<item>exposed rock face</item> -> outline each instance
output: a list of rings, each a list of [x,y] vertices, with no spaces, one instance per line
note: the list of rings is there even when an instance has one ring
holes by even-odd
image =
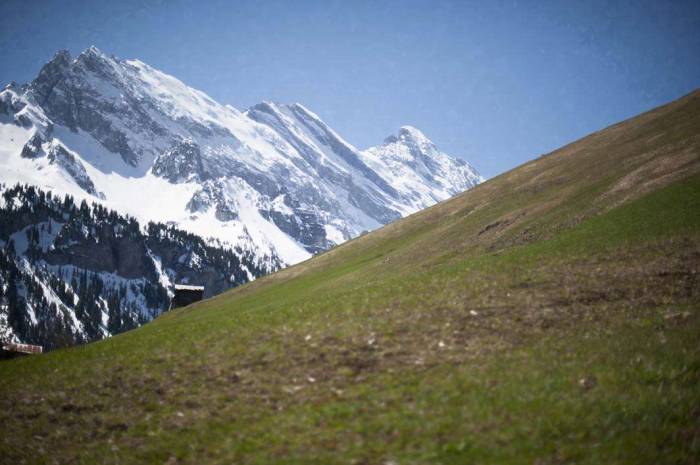
[[[71,64],[71,58],[70,53],[66,50],[59,50],[51,61],[46,64],[40,71],[38,75],[31,84],[32,90],[36,97],[39,104],[43,106],[50,96],[58,83],[65,79]]]
[[[34,134],[25,144],[20,155],[24,158],[36,158],[40,156],[42,151],[42,145],[44,141],[39,132],[37,130]]]
[[[95,226],[88,230],[81,221],[74,221],[63,225],[61,231],[52,244],[52,248],[46,254],[44,259],[51,265],[64,266],[68,265],[85,270],[96,272],[112,273],[127,279],[145,278],[150,281],[158,281],[157,272],[151,259],[144,241],[136,241],[131,235],[119,233],[118,227],[116,233],[114,226],[107,222]]]
[[[5,87],[0,95],[0,115],[13,115],[22,110],[23,102],[17,97],[18,87],[13,81]]]
[[[137,165],[141,155],[139,148],[130,146],[127,139],[127,135],[119,126],[126,123],[130,128],[146,127],[157,134],[166,134],[165,129],[158,126],[148,115],[147,110],[142,103],[126,92],[126,84],[121,77],[121,71],[113,62],[102,55],[96,48],[92,47],[81,54],[76,60],[72,60],[67,50],[58,52],[52,60],[44,66],[37,77],[30,85],[29,93],[54,123],[63,125],[74,131],[81,130],[89,134],[111,152],[121,155],[124,161],[132,165]]]
[[[305,248],[313,253],[317,253],[329,248],[334,244],[327,237],[325,227],[313,211],[305,211],[301,209],[298,203],[290,199],[286,194],[282,194],[277,200],[276,208],[271,208],[267,210],[259,210],[262,216],[272,222],[284,232],[290,236],[296,238]]]
[[[158,156],[154,162],[152,170],[155,175],[162,177],[173,183],[192,181],[200,181],[205,180],[209,177],[205,170],[199,146],[192,140],[184,140],[176,142],[169,150]]]
[[[67,151],[63,145],[59,144],[52,144],[48,152],[47,157],[51,164],[56,164],[69,176],[86,192],[99,198],[104,198],[103,194],[98,193],[93,182],[88,175],[82,163],[77,158]]]

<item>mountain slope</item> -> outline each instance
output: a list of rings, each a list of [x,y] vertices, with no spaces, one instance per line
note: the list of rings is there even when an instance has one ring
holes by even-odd
[[[10,184],[22,182],[97,202],[144,222],[151,221],[170,223],[206,238],[211,237],[248,250],[260,258],[258,265],[271,271],[303,260],[320,251],[446,198],[444,187],[454,194],[474,186],[480,179],[475,171],[469,181],[439,188],[431,197],[434,186],[430,171],[415,179],[430,201],[418,202],[406,197],[364,162],[360,152],[343,140],[316,115],[300,105],[260,104],[244,113],[228,105],[219,104],[205,94],[140,61],[110,58],[92,46],[74,59],[65,51],[58,52],[29,85],[10,84],[0,94],[0,181]],[[442,161],[462,167],[462,163],[443,155]]]
[[[698,453],[697,409],[700,377],[697,333],[700,328],[700,91],[672,103],[598,132],[482,184],[468,192],[351,241],[309,260],[188,308],[171,312],[140,328],[96,344],[0,364],[0,420],[14,433],[0,438],[0,452],[10,460],[74,462],[277,463],[695,463]],[[40,382],[51,373],[51,386]]]
[[[17,342],[41,345],[46,350],[97,340],[131,329],[149,321],[169,308],[174,283],[190,283],[204,286],[207,298],[263,275],[266,271],[256,268],[254,258],[240,250],[206,242],[199,237],[167,225],[151,223],[143,227],[132,218],[122,216],[97,204],[89,205],[84,201],[77,205],[69,195],[61,198],[30,186],[16,186],[9,188],[0,185],[0,343]]]

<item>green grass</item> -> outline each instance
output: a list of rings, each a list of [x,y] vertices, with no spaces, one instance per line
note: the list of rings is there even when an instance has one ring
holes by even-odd
[[[511,256],[517,260],[527,257],[556,254],[570,259],[575,256],[603,253],[617,247],[633,247],[638,244],[648,243],[674,235],[697,235],[700,231],[700,176],[696,175],[684,181],[674,184],[601,215],[588,219],[573,229],[565,231],[550,240],[541,241],[512,251]]]
[[[149,325],[101,342],[0,364],[0,422],[10,434],[0,435],[0,463],[355,463],[359,464],[566,463],[697,463],[700,459],[700,345],[700,284],[700,98],[693,96],[596,134],[492,180],[463,195],[347,243],[309,261],[198,304],[163,315]]]

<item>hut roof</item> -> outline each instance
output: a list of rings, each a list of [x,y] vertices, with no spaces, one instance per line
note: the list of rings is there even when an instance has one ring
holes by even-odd
[[[8,342],[2,346],[2,349],[11,352],[30,354],[43,353],[43,347],[37,345],[14,343]]]
[[[176,284],[175,286],[175,290],[197,291],[202,291],[204,290],[204,286],[185,285],[183,284]]]

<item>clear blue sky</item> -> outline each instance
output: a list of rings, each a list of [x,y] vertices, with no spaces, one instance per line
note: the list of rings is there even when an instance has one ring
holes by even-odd
[[[5,1],[0,2],[0,81],[28,82],[57,49],[65,48],[76,54],[93,44],[106,53],[125,58],[138,58],[241,110],[264,99],[305,104],[360,149],[378,143],[405,123],[422,129],[444,151],[471,161],[483,174],[490,177],[595,130],[685,94],[700,85],[700,1],[666,2],[660,0],[620,2],[592,1],[396,1],[201,1]]]

